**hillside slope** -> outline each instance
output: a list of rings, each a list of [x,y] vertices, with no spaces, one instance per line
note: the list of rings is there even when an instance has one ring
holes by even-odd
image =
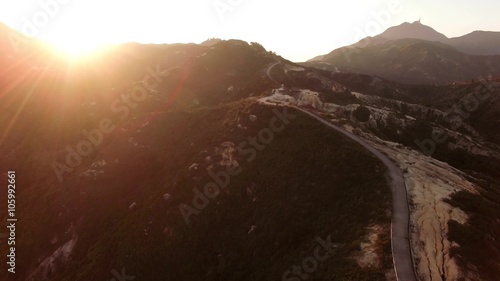
[[[37,83],[42,71],[18,81],[2,80],[8,87],[2,93],[2,119],[0,126],[4,134],[0,148],[3,157],[0,170],[17,170],[19,221],[17,254],[19,262],[14,280],[107,280],[122,272],[141,280],[265,280],[296,276],[292,269],[320,249],[320,259],[314,277],[364,280],[383,279],[392,269],[389,234],[391,202],[383,165],[361,147],[297,112],[278,111],[257,103],[257,98],[270,92],[275,84],[266,77],[265,69],[276,59],[286,61],[267,52],[262,46],[231,39],[211,46],[191,45],[148,45],[126,44],[100,58],[99,62],[60,73],[49,66],[44,73],[65,74],[49,76]],[[329,93],[346,91],[332,81],[328,85],[318,84],[318,79],[324,79],[321,71],[307,70],[294,84],[301,87],[310,85]],[[6,265],[0,266],[4,278]]]

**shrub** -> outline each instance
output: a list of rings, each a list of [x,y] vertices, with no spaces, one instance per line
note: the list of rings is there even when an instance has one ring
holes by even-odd
[[[360,122],[367,122],[369,119],[371,112],[370,114],[370,110],[363,106],[359,106],[353,113],[354,117]]]

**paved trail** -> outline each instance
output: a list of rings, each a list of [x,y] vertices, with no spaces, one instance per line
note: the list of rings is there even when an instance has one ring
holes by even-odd
[[[387,166],[389,174],[391,178],[391,186],[393,202],[393,212],[391,222],[391,243],[394,267],[398,281],[416,281],[416,279],[409,239],[409,210],[407,193],[403,175],[401,171],[389,158],[356,135],[341,128],[306,110],[296,107],[294,107],[329,127],[343,134],[358,143],[373,154]],[[268,68],[267,74],[270,79],[278,84],[280,84],[271,77],[271,69],[282,62],[278,61]]]
[[[277,60],[277,62],[273,64],[267,69],[266,73],[269,79],[277,84],[280,84],[277,81],[272,78],[271,73],[272,69],[277,65],[281,64],[281,61]]]

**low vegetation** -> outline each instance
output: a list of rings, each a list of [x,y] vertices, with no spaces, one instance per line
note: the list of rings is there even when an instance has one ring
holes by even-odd
[[[51,276],[50,280],[71,280],[112,278],[111,270],[125,267],[128,274],[142,280],[279,280],[284,272],[295,264],[300,264],[316,246],[315,237],[328,238],[340,246],[333,256],[320,266],[313,276],[318,279],[333,278],[339,280],[381,280],[392,265],[386,263],[384,268],[362,269],[350,257],[357,251],[369,225],[390,223],[390,192],[385,176],[385,166],[359,146],[310,118],[294,111],[298,117],[248,164],[240,154],[235,157],[242,167],[242,173],[232,178],[229,186],[187,225],[179,212],[179,203],[192,204],[193,188],[201,188],[211,180],[204,171],[194,175],[188,168],[194,163],[202,163],[206,151],[211,152],[223,142],[240,143],[269,125],[269,121],[274,115],[270,107],[257,105],[248,100],[221,106],[186,110],[173,109],[162,114],[140,133],[132,135],[116,135],[78,169],[87,170],[91,164],[104,158],[108,164],[103,168],[104,174],[96,178],[83,178],[75,172],[59,185],[49,173],[39,182],[29,184],[20,195],[23,223],[19,233],[24,243],[18,258],[26,262],[20,270],[19,281],[24,271],[34,268],[37,259],[48,255],[73,236],[64,233],[73,225],[78,242],[69,262]],[[390,240],[384,239],[380,246],[386,261],[390,259]],[[126,143],[130,136],[146,147],[144,152]],[[162,197],[166,192],[173,197],[168,202]],[[141,113],[132,118],[147,118],[147,114]],[[259,118],[254,122],[249,120],[249,114]],[[34,154],[27,162],[38,160]],[[50,244],[55,236],[60,242]],[[128,207],[135,202],[135,208]]]

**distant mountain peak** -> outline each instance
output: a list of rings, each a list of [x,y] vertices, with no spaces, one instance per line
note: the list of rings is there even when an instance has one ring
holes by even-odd
[[[398,26],[395,26],[388,29],[379,36],[392,40],[411,38],[412,39],[418,39],[430,41],[446,42],[449,39],[443,34],[438,32],[431,27],[426,25],[422,24],[420,19],[412,23],[406,22]]]

